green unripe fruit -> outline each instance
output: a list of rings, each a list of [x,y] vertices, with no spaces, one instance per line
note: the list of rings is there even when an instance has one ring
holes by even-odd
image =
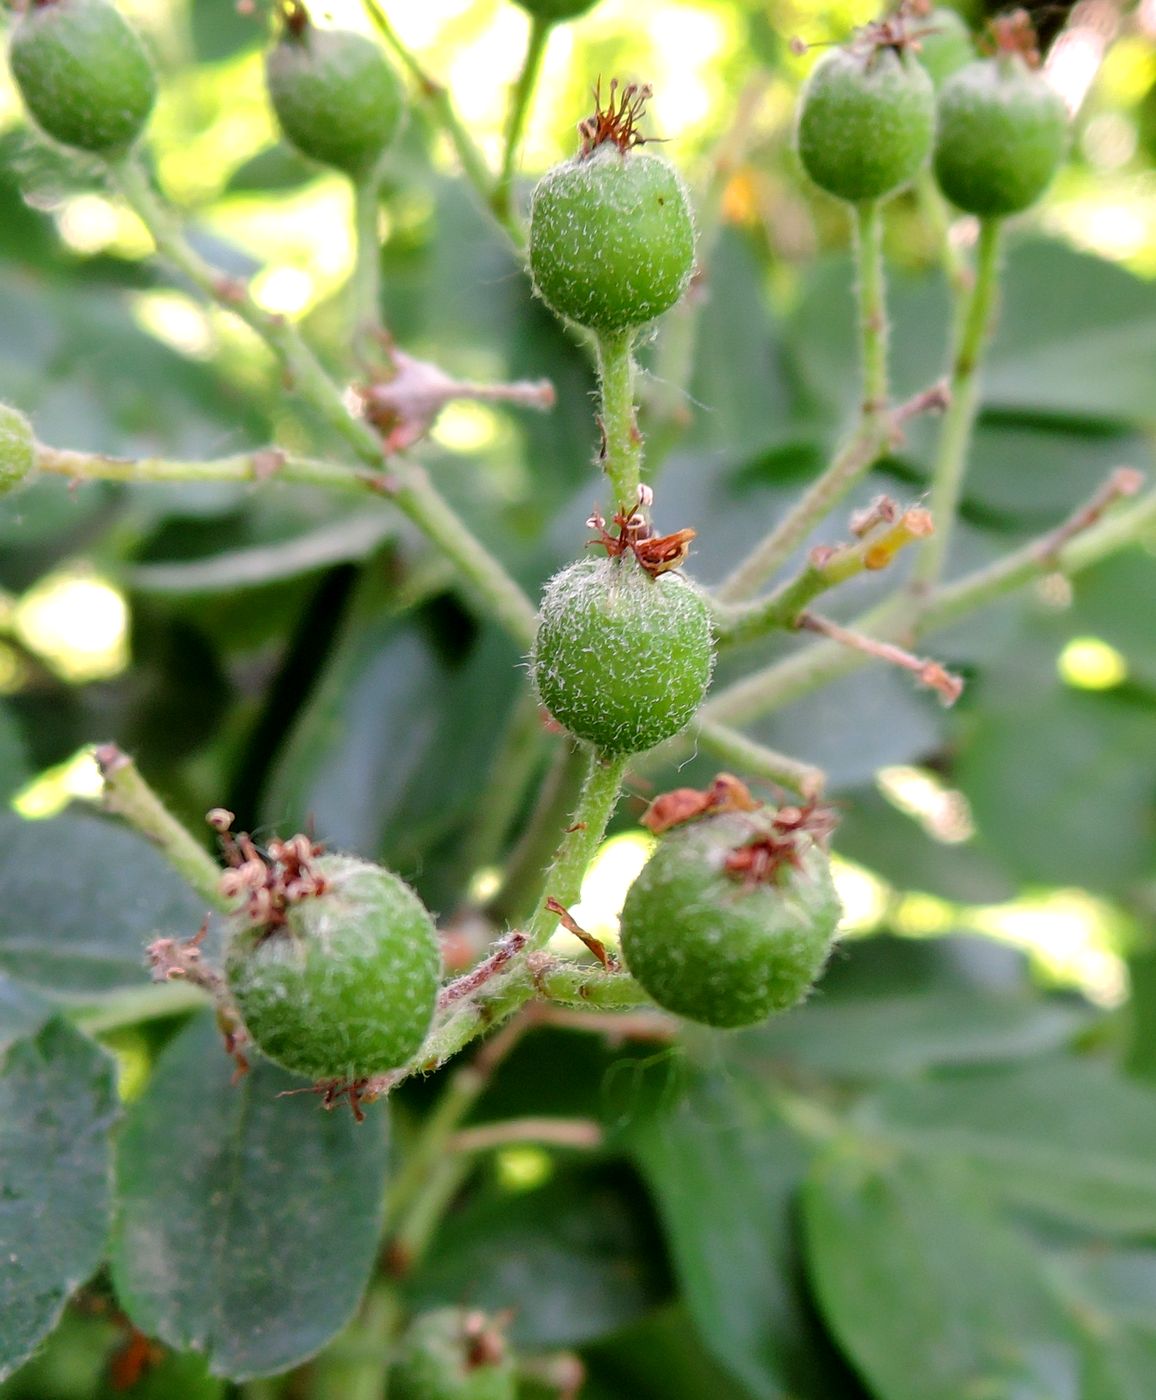
[[[517,1392],[514,1362],[498,1333],[488,1328],[483,1315],[449,1307],[417,1317],[405,1333],[390,1371],[388,1391],[391,1400],[515,1400]]]
[[[801,1001],[823,969],[842,913],[824,851],[804,834],[795,839],[793,858],[769,862],[770,876],[758,866],[760,830],[770,830],[771,810],[759,813],[716,815],[693,821],[666,834],[627,894],[621,918],[622,953],[629,970],[658,1005],[682,1017],[714,1027],[733,1028],[754,1024]]]
[[[318,28],[306,21],[299,30],[289,26],[266,57],[266,79],[271,102],[284,137],[303,155],[359,178],[374,168],[398,133],[405,105],[401,82],[379,47],[372,40],[352,31]]]
[[[1005,53],[994,58],[976,61],[959,70],[945,84],[940,94],[934,165],[937,180],[945,196],[960,209],[984,217],[1004,216],[1025,209],[1037,200],[1054,177],[1065,152],[1067,119],[1063,102],[1038,73],[1031,70],[1017,54]]]
[[[0,496],[10,492],[23,482],[36,467],[35,440],[31,424],[25,416],[9,406],[0,404]]]
[[[976,53],[972,34],[966,22],[956,10],[939,7],[919,22],[916,32],[918,37],[918,60],[930,76],[936,89],[940,88],[946,79],[958,70],[975,59]]]
[[[676,304],[687,288],[694,268],[695,234],[689,198],[680,176],[665,158],[637,149],[622,150],[610,139],[589,153],[554,167],[541,179],[532,196],[529,243],[530,266],[536,290],[555,313],[596,332],[618,332],[646,324]]]
[[[433,1017],[441,973],[440,949],[432,917],[413,891],[394,873],[349,856],[331,855],[318,857],[313,868],[325,881],[324,891],[290,904],[283,925],[239,928],[230,942],[226,964],[228,984],[244,1023],[257,1047],[272,1061],[313,1079],[355,1080],[399,1066],[419,1049]]]
[[[891,194],[913,179],[931,148],[934,126],[934,90],[928,73],[910,54],[871,44],[860,43],[828,53],[811,72],[800,99],[796,142],[803,166],[814,183],[832,195],[849,202],[876,200]]]
[[[10,46],[10,62],[14,78],[31,115],[46,134],[63,144],[110,157],[127,149],[143,132],[156,98],[156,80],[151,60],[136,32],[106,0],[52,0],[29,7],[14,29]]]
[[[645,751],[682,730],[695,714],[707,690],[713,666],[713,646],[709,611],[700,591],[673,571],[652,578],[629,552],[616,557],[582,559],[548,581],[541,604],[539,627],[532,659],[533,677],[542,703],[564,728],[608,753],[635,753]]]
[[[598,0],[514,0],[518,5],[532,16],[553,23],[566,21],[588,12]]]

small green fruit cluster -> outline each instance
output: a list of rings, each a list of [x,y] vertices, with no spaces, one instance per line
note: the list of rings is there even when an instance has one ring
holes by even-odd
[[[548,581],[541,604],[540,620],[531,667],[540,699],[552,716],[574,735],[610,754],[643,752],[677,733],[689,723],[705,696],[713,666],[713,640],[708,606],[696,587],[673,571],[652,576],[629,550],[615,557],[582,559]]]
[[[1018,53],[1007,52],[963,66],[946,81],[939,96],[939,113],[934,159],[935,176],[945,196],[962,210],[984,217],[1002,217],[1028,208],[1043,194],[1059,167],[1065,151],[1067,119],[1062,100]]]
[[[401,1065],[419,1049],[432,1021],[442,970],[434,920],[413,891],[394,873],[350,856],[322,855],[313,860],[308,877],[320,891],[290,900],[275,922],[253,922],[249,914],[240,915],[228,948],[226,967],[228,986],[251,1038],[268,1059],[315,1080],[355,1081]]]
[[[269,96],[280,127],[288,142],[309,159],[337,168],[356,180],[371,172],[398,134],[404,111],[403,85],[378,46],[369,39],[353,31],[317,28],[309,19],[302,5],[291,10],[280,39],[266,57],[266,76]]]
[[[544,175],[532,195],[529,240],[530,268],[537,293],[560,316],[599,333],[622,333],[650,322],[675,305],[686,291],[694,268],[695,232],[689,197],[680,176],[665,158],[642,150],[636,125],[650,90],[629,85],[618,94],[617,82],[611,84],[610,102],[582,124],[583,148],[574,159],[556,166]]]
[[[976,57],[975,46],[970,29],[958,11],[944,7],[936,9],[919,21],[917,32],[918,59],[931,78],[937,91],[951,75]]]
[[[403,1337],[390,1371],[388,1393],[392,1400],[515,1400],[517,1389],[514,1360],[500,1334],[483,1314],[449,1307],[422,1315],[413,1320]]]
[[[36,463],[35,440],[31,424],[23,414],[5,404],[0,404],[0,496],[12,491],[24,481],[33,471]]]
[[[885,26],[868,26],[850,45],[831,51],[816,65],[804,87],[798,111],[797,144],[802,164],[816,185],[842,200],[855,203],[886,198],[913,179],[931,149],[935,119],[934,89],[929,75],[906,47],[888,43]]]
[[[156,97],[156,81],[152,63],[137,33],[106,0],[43,0],[27,9],[15,27],[10,44],[10,65],[19,90],[33,118],[47,135],[66,145],[109,157],[122,153],[136,141],[146,125]]]
[[[842,914],[825,851],[800,817],[807,809],[756,808],[752,811],[727,811],[695,817],[667,832],[626,896],[621,919],[622,952],[629,971],[658,1005],[681,1017],[720,1029],[752,1025],[802,1000],[823,970]]]

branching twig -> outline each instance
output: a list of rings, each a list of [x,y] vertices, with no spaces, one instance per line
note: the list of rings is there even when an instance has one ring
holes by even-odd
[[[446,1145],[448,1151],[460,1153],[478,1153],[515,1144],[532,1143],[576,1150],[594,1151],[603,1144],[604,1134],[600,1125],[590,1120],[541,1117],[526,1117],[485,1124],[460,1130],[451,1136]]]
[[[949,672],[937,661],[918,657],[894,644],[877,640],[840,625],[811,612],[805,612],[798,618],[798,627],[815,632],[845,647],[884,661],[914,674],[921,685],[936,690],[945,705],[954,704],[963,690],[963,680]]]

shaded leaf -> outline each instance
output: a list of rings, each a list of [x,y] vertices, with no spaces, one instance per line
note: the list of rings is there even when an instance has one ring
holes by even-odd
[[[376,1255],[386,1163],[386,1115],[376,1108],[361,1126],[345,1113],[324,1113],[313,1093],[278,1098],[285,1091],[305,1087],[302,1081],[260,1060],[237,1085],[211,1013],[197,1017],[163,1054],[149,1086],[130,1111],[118,1142],[117,1181],[120,1209],[113,1240],[113,1273],[119,1299],[138,1328],[176,1348],[206,1353],[212,1373],[238,1379],[280,1372],[312,1356],[349,1321],[370,1275]]]
[[[29,1034],[8,1043],[0,1060],[0,1236],[3,1240],[4,1267],[0,1273],[0,1378],[20,1365],[55,1326],[70,1295],[96,1270],[104,1251],[110,1208],[110,1130],[118,1112],[113,1062],[98,1047],[62,1020],[54,1019],[38,1027],[26,1021]]]
[[[676,1304],[654,1312],[635,1325],[583,1352],[588,1365],[588,1379],[581,1392],[582,1400],[620,1400],[628,1395],[631,1400],[700,1400],[708,1395],[713,1400],[747,1400],[753,1393],[738,1384],[714,1362],[683,1306]],[[839,1391],[844,1400],[857,1400],[853,1392]],[[549,1400],[555,1400],[556,1391],[549,1394]]]
[[[147,841],[113,822],[93,816],[67,815],[48,821],[31,822],[0,813],[0,882],[5,896],[0,911],[0,968],[56,996],[78,996],[140,985],[145,981],[144,949],[157,936],[191,937],[206,913],[202,902]]]

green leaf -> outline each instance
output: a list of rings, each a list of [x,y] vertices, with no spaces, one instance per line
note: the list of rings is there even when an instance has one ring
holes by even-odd
[[[4,1269],[0,1273],[0,1379],[20,1365],[55,1326],[69,1297],[96,1269],[104,1252],[110,1209],[110,1130],[118,1112],[113,1062],[98,1047],[62,1020],[54,1019],[38,1027],[27,1022],[28,1034],[7,1044],[0,1060],[0,1236],[3,1240]]]
[[[857,1119],[867,1130],[913,1153],[943,1161],[965,1162],[978,1174],[987,1193],[1028,1209],[1102,1231],[1144,1235],[1156,1234],[1156,1092],[1092,1060],[1058,1057],[997,1073],[959,1075],[936,1081],[892,1084],[858,1106]]]
[[[581,1392],[582,1400],[704,1400],[748,1400],[755,1393],[740,1385],[712,1359],[684,1306],[675,1304],[652,1313],[639,1323],[583,1352],[589,1376]],[[858,1400],[858,1391],[842,1389],[838,1392],[840,1400]],[[542,1400],[557,1400],[557,1389],[542,1394]]]
[[[195,933],[205,914],[203,903],[146,840],[112,822],[93,816],[66,815],[50,821],[28,822],[8,814],[0,814],[0,882],[5,894],[0,910],[0,968],[56,996],[75,997],[140,985],[145,981],[144,950],[158,936],[188,937]]]
[[[908,1077],[936,1067],[1013,1060],[1050,1052],[1067,1045],[1092,1019],[1089,1009],[1033,996],[993,996],[961,989],[824,1001],[821,987],[812,1002],[735,1039],[732,1051],[746,1062],[786,1061],[816,1072],[857,1081]]]
[[[433,1308],[459,1298],[488,1311],[512,1310],[511,1338],[518,1346],[540,1348],[580,1345],[634,1323],[669,1293],[648,1214],[635,1183],[619,1171],[595,1168],[561,1170],[542,1187],[530,1191],[488,1190],[443,1224],[429,1257],[406,1290],[415,1309]]]
[[[22,734],[14,716],[6,706],[0,705],[0,799],[6,799],[21,786],[30,775],[28,759]]]
[[[822,1397],[836,1393],[837,1377],[808,1316],[801,1292],[791,1216],[794,1194],[809,1162],[809,1146],[784,1122],[766,1088],[741,1074],[694,1079],[683,1096],[660,1095],[654,1110],[630,1125],[625,1138],[655,1198],[672,1258],[689,1311],[707,1348],[758,1400],[778,1400],[790,1396]]]
[[[35,1035],[39,1030],[53,1015],[53,1009],[50,1003],[33,990],[0,974],[0,1053],[15,1042]]]
[[[213,1374],[240,1380],[284,1371],[313,1355],[345,1325],[356,1307],[376,1259],[386,1165],[386,1115],[379,1107],[359,1126],[343,1112],[325,1113],[313,1093],[278,1098],[279,1094],[308,1086],[261,1060],[236,1084],[211,1013],[196,1018],[165,1052],[143,1096],[132,1106],[119,1139],[117,1157],[118,1218],[113,1241],[113,1279],[122,1305],[139,1328],[178,1349],[205,1352]]]
[[[1150,1400],[1156,1365],[1156,1250],[1144,1249],[1106,1251],[1096,1247],[1055,1257],[1051,1262],[1052,1282],[1080,1333],[1086,1361],[1080,1400]]]
[[[817,1162],[803,1194],[803,1216],[810,1276],[825,1319],[878,1400],[961,1400],[965,1397],[1013,1397],[1017,1400],[1081,1400],[1076,1340],[1062,1309],[1048,1291],[1037,1260],[1027,1245],[987,1209],[981,1195],[945,1170],[932,1170],[925,1162],[877,1163],[842,1143]]]

